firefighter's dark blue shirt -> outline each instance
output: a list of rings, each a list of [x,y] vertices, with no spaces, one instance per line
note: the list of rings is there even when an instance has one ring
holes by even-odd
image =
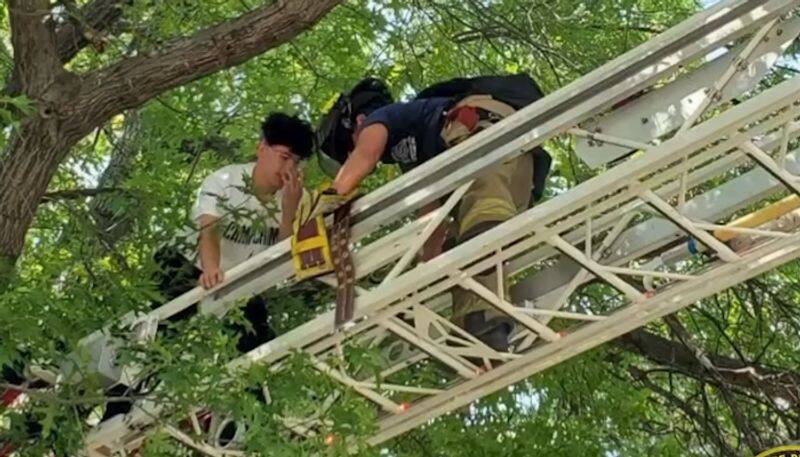
[[[447,148],[440,136],[444,115],[451,101],[450,98],[436,97],[404,102],[389,104],[371,113],[365,120],[363,127],[375,124],[382,124],[388,129],[388,138],[387,145],[381,157],[381,162],[391,164],[398,163],[403,170],[408,170],[432,158]]]

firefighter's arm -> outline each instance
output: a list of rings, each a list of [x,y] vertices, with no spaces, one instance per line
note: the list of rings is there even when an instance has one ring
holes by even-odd
[[[388,141],[388,129],[382,124],[372,124],[362,130],[359,135],[354,149],[339,171],[331,186],[340,195],[346,195],[355,190],[361,181],[375,168],[381,157]]]
[[[217,226],[218,218],[207,214],[203,214],[199,216],[198,221],[200,232],[199,237],[198,250],[202,271],[199,281],[204,289],[209,289],[220,283],[224,280],[224,273],[220,267],[220,238]]]

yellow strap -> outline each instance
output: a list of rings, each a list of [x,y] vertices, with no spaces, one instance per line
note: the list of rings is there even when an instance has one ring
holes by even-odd
[[[329,245],[327,237],[318,235],[312,238],[310,238],[297,242],[293,243],[292,252],[299,253],[321,248],[327,247]]]
[[[314,218],[318,234],[312,237],[298,241],[297,238],[297,232],[298,226],[292,236],[291,250],[296,279],[300,280],[320,275],[329,272],[333,270],[333,265],[331,251],[323,216],[319,215]],[[321,264],[310,266],[302,264],[301,253],[307,252],[312,250],[321,250],[323,260]]]

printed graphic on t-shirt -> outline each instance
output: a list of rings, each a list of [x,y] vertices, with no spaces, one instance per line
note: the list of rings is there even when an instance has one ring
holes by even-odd
[[[399,163],[417,163],[417,147],[415,138],[412,136],[408,136],[396,144],[391,150],[392,159]]]
[[[206,177],[199,191],[191,217],[196,221],[203,215],[208,215],[217,219],[217,232],[220,236],[220,267],[225,271],[265,250],[278,242],[281,214],[280,202],[282,198],[281,189],[265,201],[260,201],[253,193],[252,176],[255,163],[229,165],[218,170]],[[184,251],[187,258],[195,260],[198,268],[203,268],[197,252],[197,227],[189,233],[186,245],[190,247]]]
[[[251,245],[256,244],[266,246],[276,244],[278,238],[279,232],[278,228],[271,227],[257,226],[253,224],[244,224],[233,221],[226,225],[222,233],[222,237],[227,240],[240,244]]]

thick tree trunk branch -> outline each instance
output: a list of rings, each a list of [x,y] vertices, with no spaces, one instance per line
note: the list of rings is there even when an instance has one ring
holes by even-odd
[[[14,75],[20,79],[20,90],[27,95],[37,98],[47,91],[53,83],[54,78],[64,71],[57,55],[54,34],[48,17],[50,13],[48,0],[9,0],[8,7],[10,15],[11,41],[14,54]]]
[[[94,0],[75,13],[68,22],[56,27],[54,38],[55,48],[55,53],[59,62],[63,64],[72,60],[78,52],[90,43],[90,37],[96,36],[108,31],[122,17],[122,5],[131,1],[129,0]],[[4,90],[7,95],[14,96],[22,93],[22,80],[16,66]]]
[[[22,249],[25,233],[33,217],[34,212],[58,163],[56,155],[40,155],[39,151],[58,150],[62,144],[58,136],[58,122],[52,115],[60,97],[77,87],[69,84],[70,74],[64,71],[57,56],[53,31],[48,18],[49,13],[49,0],[9,0],[8,9],[10,14],[11,40],[14,53],[14,74],[20,78],[20,91],[38,103],[38,113],[21,121],[20,131],[12,135],[6,155],[0,163],[0,287],[7,280],[16,257]],[[23,224],[25,229],[19,229]]]
[[[8,269],[22,252],[26,233],[32,222],[36,210],[56,169],[75,143],[118,113],[140,106],[157,95],[220,70],[234,66],[283,43],[308,28],[343,0],[278,0],[237,18],[200,32],[189,38],[177,40],[155,55],[127,58],[107,68],[80,78],[61,69],[52,38],[52,29],[41,23],[42,14],[24,14],[33,11],[46,11],[48,0],[12,0],[11,5],[15,31],[14,42],[25,64],[19,69],[23,90],[31,87],[32,82],[37,89],[54,86],[48,92],[53,97],[34,97],[40,105],[40,115],[22,121],[20,132],[12,140],[4,161],[0,166],[0,285],[8,279]],[[36,76],[43,67],[55,73],[50,84],[41,85]],[[32,42],[23,40],[30,33],[36,33]]]
[[[156,55],[127,58],[112,66],[89,76],[75,107],[79,111],[88,113],[90,118],[103,120],[124,110],[138,107],[147,101],[171,89],[201,78],[223,69],[230,68],[285,42],[307,29],[343,0],[285,0],[266,5],[230,21],[200,32],[189,38],[178,40]]]

